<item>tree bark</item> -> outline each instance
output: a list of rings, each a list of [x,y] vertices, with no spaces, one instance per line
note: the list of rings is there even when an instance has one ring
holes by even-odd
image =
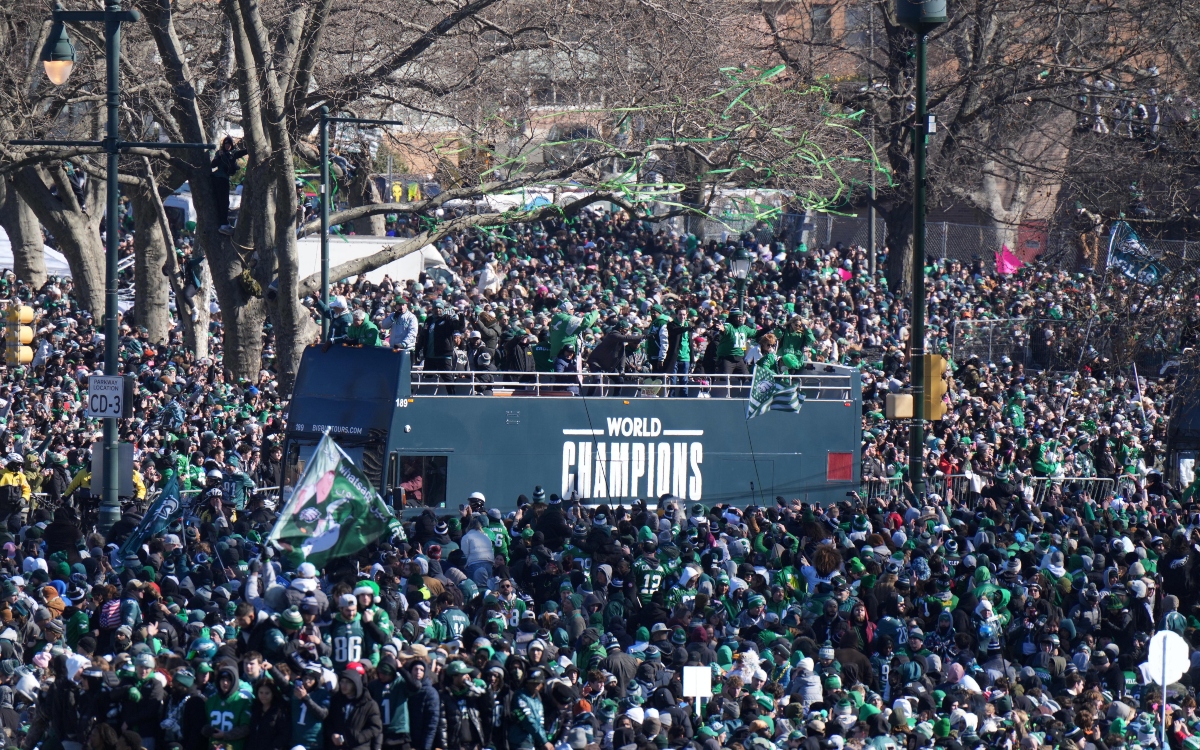
[[[913,243],[913,210],[911,201],[898,201],[886,214],[886,241],[888,252],[886,275],[889,290],[895,295],[906,296],[910,294],[912,289],[911,278]]]
[[[377,204],[384,202],[376,183],[370,176],[371,162],[366,151],[355,159],[357,169],[354,179],[347,186],[348,200],[350,207],[354,207]],[[368,219],[354,221],[355,235],[386,236],[386,215],[371,215]]]
[[[47,167],[36,166],[23,168],[13,176],[13,184],[39,220],[55,238],[71,269],[75,292],[80,305],[98,318],[104,314],[105,290],[105,249],[99,232],[107,190],[104,180],[89,179],[85,211],[78,203],[61,164]],[[52,181],[57,189],[57,195],[52,194],[47,183]]]
[[[150,272],[161,273],[174,293],[176,315],[182,327],[185,347],[198,360],[209,356],[209,333],[210,313],[208,301],[213,286],[207,262],[200,266],[201,285],[190,301],[185,294],[185,282],[177,253],[171,247],[166,254],[162,268],[149,268]],[[143,162],[148,188],[144,194],[149,201],[163,236],[171,237],[170,225],[158,189],[158,184],[150,161],[147,157]]]
[[[134,244],[135,258],[134,274],[135,301],[133,310],[137,324],[147,329],[150,342],[160,344],[168,340],[171,327],[168,313],[169,291],[168,280],[162,271],[169,253],[173,253],[172,238],[164,235],[163,228],[154,199],[148,193],[148,188],[131,190],[135,224]]]
[[[4,229],[10,240],[14,261],[14,272],[17,278],[30,284],[33,288],[38,289],[44,285],[48,276],[46,268],[43,237],[36,215],[14,187],[10,179],[0,179],[0,224]]]

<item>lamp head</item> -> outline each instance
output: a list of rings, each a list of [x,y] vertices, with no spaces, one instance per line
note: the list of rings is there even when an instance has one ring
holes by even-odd
[[[60,21],[56,21],[53,26],[42,51],[41,58],[47,76],[54,85],[62,85],[67,81],[72,71],[76,56],[76,51],[70,39],[64,24]]]
[[[900,25],[915,31],[920,34],[924,34],[948,21],[947,0],[895,0],[894,8],[897,21]]]
[[[730,266],[733,277],[738,280],[745,280],[749,274],[753,258],[751,254],[744,248],[740,248],[732,255]]]

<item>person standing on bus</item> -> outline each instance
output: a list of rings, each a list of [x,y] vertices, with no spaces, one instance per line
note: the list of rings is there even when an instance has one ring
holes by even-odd
[[[447,372],[453,370],[454,333],[465,331],[465,322],[455,312],[453,308],[448,307],[440,300],[435,305],[435,317],[427,322],[421,348],[425,356],[425,372]]]
[[[406,351],[411,354],[415,353],[419,327],[419,322],[412,310],[408,299],[401,299],[397,311],[384,320],[384,327],[390,327],[389,342],[393,350]]]
[[[682,305],[674,312],[674,318],[666,325],[668,340],[662,371],[671,375],[671,388],[668,395],[678,397],[690,397],[689,385],[691,370],[691,340],[692,328],[687,307]]]
[[[745,324],[745,314],[740,310],[734,310],[729,313],[727,322],[720,326],[721,333],[716,354],[721,374],[725,376],[726,383],[725,396],[745,397],[745,388],[730,389],[728,385],[732,379],[728,377],[733,374],[748,376],[750,372],[744,358],[755,331],[754,327]]]
[[[552,357],[557,357],[564,347],[570,345],[577,350],[579,346],[579,334],[594,325],[600,316],[600,312],[596,310],[586,312],[581,316],[573,314],[575,306],[568,300],[563,300],[559,306],[559,311],[554,314],[550,322],[550,352]]]
[[[368,347],[382,346],[382,338],[378,326],[368,318],[365,311],[358,309],[352,314],[352,323],[347,330],[343,342],[353,345]]]

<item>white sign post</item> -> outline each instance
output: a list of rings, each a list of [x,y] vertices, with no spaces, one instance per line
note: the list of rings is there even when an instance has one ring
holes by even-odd
[[[1161,730],[1161,747],[1166,749],[1167,694],[1166,689],[1168,685],[1181,679],[1190,664],[1190,652],[1186,641],[1175,632],[1164,630],[1156,633],[1151,639],[1149,645],[1146,671],[1154,682],[1161,686],[1162,725]]]
[[[125,385],[123,376],[94,376],[88,378],[88,395],[85,407],[85,416],[93,418],[121,418],[125,404]]]
[[[710,667],[696,666],[684,666],[683,671],[683,697],[694,697],[697,718],[701,717],[701,699],[712,697],[712,672]]]

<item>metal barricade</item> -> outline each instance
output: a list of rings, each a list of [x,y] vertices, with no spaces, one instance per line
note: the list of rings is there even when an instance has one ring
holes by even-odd
[[[897,478],[864,478],[861,483],[859,495],[866,501],[876,501],[890,498],[894,491],[898,492],[901,486],[901,480]]]
[[[264,504],[269,508],[276,509],[278,506],[281,494],[281,486],[266,486],[254,489],[251,494],[255,496],[262,496],[264,500]]]
[[[969,475],[963,474],[954,474],[952,475],[941,475],[933,477],[928,483],[929,491],[937,494],[944,499],[964,499],[974,495]]]
[[[1114,496],[1119,496],[1127,499],[1132,497],[1133,493],[1137,490],[1137,482],[1136,477],[1126,475],[1122,475],[1115,481]]]
[[[1056,490],[1065,495],[1073,494],[1077,492],[1084,493],[1097,503],[1102,503],[1114,495],[1114,483],[1112,479],[1096,477],[1035,477],[1030,480],[1033,491],[1033,503],[1038,506],[1049,499]]]

